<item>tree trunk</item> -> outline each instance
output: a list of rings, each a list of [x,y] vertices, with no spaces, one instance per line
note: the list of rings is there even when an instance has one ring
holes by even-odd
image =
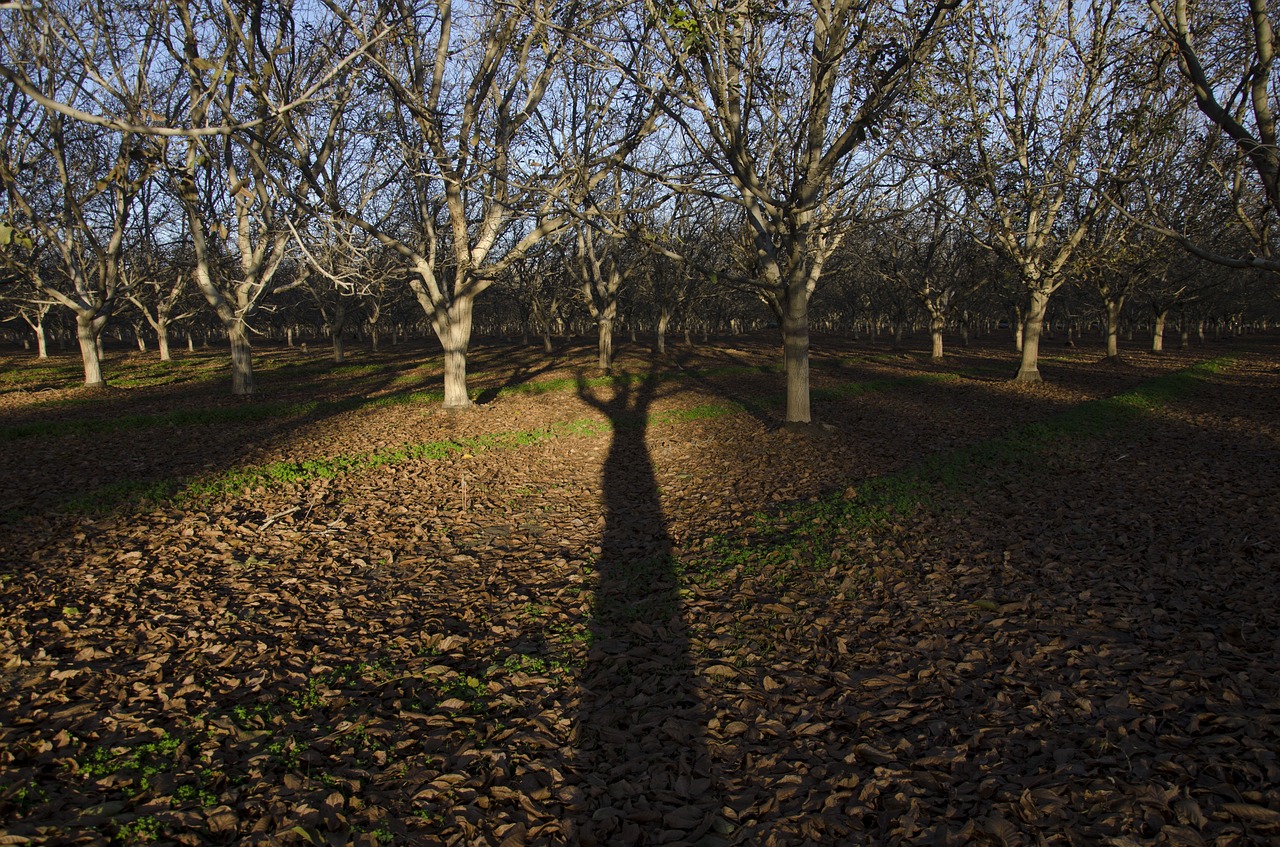
[[[1124,299],[1124,297],[1105,300],[1106,322],[1106,340],[1107,358],[1113,360],[1119,360],[1118,346],[1119,336],[1119,321]]]
[[[1043,288],[1036,288],[1031,291],[1030,305],[1026,313],[1022,326],[1021,364],[1014,381],[1023,382],[1040,382],[1042,378],[1038,370],[1038,351],[1045,316],[1051,293]]]
[[[657,323],[656,342],[656,352],[663,355],[666,351],[666,344],[665,339],[671,316],[670,310],[664,307],[660,309],[659,316]]]
[[[246,329],[242,323],[234,322],[227,326],[226,331],[231,351],[232,373],[232,392],[234,396],[249,397],[255,393],[255,383],[252,366],[252,354],[250,342]]]
[[[598,367],[602,370],[607,372],[611,370],[613,358],[613,316],[603,313],[598,319]]]
[[[161,323],[154,329],[156,330],[160,360],[166,362],[172,361],[167,323]]]
[[[808,297],[805,285],[793,284],[788,287],[782,325],[787,401],[785,421],[789,423],[811,423],[811,416],[809,373],[809,352]]]
[[[431,322],[444,349],[444,395],[443,409],[465,409],[472,405],[467,388],[467,356],[472,328],[472,319],[474,296],[456,296],[448,309],[443,311],[443,319],[436,318]]]
[[[42,320],[38,320],[32,327],[36,338],[37,356],[40,359],[48,359],[48,346],[45,328]]]
[[[77,315],[77,336],[82,357],[84,372],[84,385],[88,388],[102,388],[106,385],[101,372],[100,341],[100,334],[102,322],[97,322],[91,317]]]
[[[932,313],[930,317],[930,331],[932,343],[931,359],[938,362],[944,358],[943,341],[943,330],[945,326],[945,319],[942,314]]]
[[[1152,349],[1153,353],[1163,353],[1163,336],[1168,309],[1156,312],[1153,334]]]

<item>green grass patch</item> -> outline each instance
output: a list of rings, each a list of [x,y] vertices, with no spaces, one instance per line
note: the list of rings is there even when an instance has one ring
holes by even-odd
[[[960,378],[960,374],[951,372],[917,374],[898,378],[848,383],[836,386],[816,388],[811,391],[811,399],[815,401],[838,401],[850,399],[870,393],[886,392],[914,385],[924,385],[955,380]],[[784,396],[777,402],[786,402]]]

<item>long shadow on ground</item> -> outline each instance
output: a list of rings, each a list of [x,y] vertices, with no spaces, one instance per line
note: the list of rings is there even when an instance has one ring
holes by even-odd
[[[591,630],[593,642],[582,676],[570,776],[577,784],[572,823],[575,844],[646,844],[672,840],[691,844],[708,833],[718,807],[715,775],[704,737],[706,723],[690,656],[687,625],[681,616],[677,576],[673,571],[672,544],[663,515],[653,467],[646,443],[647,415],[661,381],[625,375],[615,379],[613,399],[602,399],[579,378],[579,397],[608,416],[615,432],[603,467],[602,488],[605,517]]]

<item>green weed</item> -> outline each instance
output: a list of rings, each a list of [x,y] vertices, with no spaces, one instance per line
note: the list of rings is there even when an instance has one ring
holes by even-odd
[[[163,830],[163,826],[159,820],[153,816],[147,815],[118,826],[115,840],[123,844],[146,844],[160,840]]]

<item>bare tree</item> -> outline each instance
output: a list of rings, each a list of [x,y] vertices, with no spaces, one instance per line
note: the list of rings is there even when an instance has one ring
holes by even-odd
[[[119,303],[121,291],[120,264],[125,235],[135,198],[156,167],[156,147],[149,139],[132,132],[101,132],[36,102],[11,81],[4,89],[5,121],[0,133],[0,176],[10,217],[20,218],[26,238],[42,240],[59,259],[56,271],[33,279],[46,297],[74,312],[86,387],[104,387],[100,358],[100,333]],[[51,37],[46,19],[32,13],[10,15],[0,49],[5,57],[22,56],[26,82],[47,100],[109,108],[138,124],[147,106],[147,65],[157,48],[153,30],[145,30],[128,50],[114,42],[92,39],[98,28],[115,20],[110,11],[81,9],[63,19],[62,38]],[[121,82],[120,90],[110,96],[97,91],[96,80],[105,74]],[[95,72],[91,76],[73,47],[78,43],[91,46]]]
[[[278,155],[290,126],[279,115],[297,89],[308,89],[331,72],[332,43],[321,21],[295,22],[289,6],[251,2],[242,7],[205,0],[174,0],[172,24],[164,28],[185,96],[174,103],[170,122],[182,122],[188,133],[166,138],[168,173],[185,215],[193,249],[195,285],[216,314],[231,347],[233,394],[246,397],[255,393],[250,336],[252,322],[270,296],[301,284],[297,275],[287,281],[276,275],[289,255],[294,219],[302,215],[292,192],[281,186],[287,163]],[[202,132],[236,124],[243,126],[234,133]]]
[[[550,238],[542,242],[511,265],[504,281],[521,317],[522,344],[529,344],[529,331],[535,328],[541,337],[544,352],[551,355],[554,351],[552,334],[564,305],[572,296],[572,282],[563,238]]]
[[[19,216],[7,204],[0,222],[0,299],[16,317],[28,325],[35,337],[37,357],[42,359],[48,357],[48,343],[46,325],[49,312],[55,304],[43,291],[41,264],[47,242],[32,238],[26,231],[15,224],[14,218]],[[5,195],[0,201],[8,201]]]
[[[584,120],[610,127],[609,150],[591,150],[591,161],[568,167],[549,154],[557,147],[541,112],[545,98],[555,88],[568,56],[596,26],[581,4],[559,0],[522,0],[513,4],[479,2],[456,6],[449,0],[372,0],[355,13],[341,13],[349,34],[365,52],[361,91],[376,98],[378,116],[367,125],[384,146],[359,141],[367,155],[383,158],[394,149],[409,226],[394,231],[350,209],[333,209],[398,253],[408,265],[410,287],[445,349],[445,408],[463,408],[471,404],[465,383],[474,301],[541,240],[565,227],[584,187],[577,179],[579,170],[594,175],[597,162],[626,154],[652,125],[651,112],[634,102],[619,109],[618,100],[600,90]],[[336,118],[325,135],[299,151],[303,170],[318,191],[340,178],[327,154],[344,119]],[[335,113],[361,105],[347,95]]]
[[[932,359],[940,361],[944,357],[943,334],[954,307],[980,283],[980,278],[966,271],[974,262],[977,245],[956,221],[958,214],[948,206],[948,198],[939,190],[938,177],[933,177],[930,183],[920,187],[931,188],[930,197],[920,204],[909,204],[904,197],[901,206],[918,205],[917,209],[888,221],[874,230],[875,243],[867,247],[867,259],[871,270],[882,278],[890,288],[913,299],[928,315]],[[905,313],[895,321],[895,346],[901,343],[900,329]]]
[[[153,179],[142,187],[120,268],[121,277],[126,281],[127,298],[137,311],[141,323],[148,324],[156,335],[160,361],[171,361],[170,334],[173,325],[194,316],[199,309],[191,286],[192,272],[191,252],[187,245],[186,230],[181,210],[164,191],[164,183]]]
[[[1065,283],[1069,261],[1088,233],[1091,221],[1105,201],[1105,191],[1125,165],[1141,123],[1131,119],[1151,91],[1131,81],[1123,41],[1134,34],[1121,0],[1033,0],[1013,5],[979,1],[968,9],[959,71],[962,102],[954,104],[959,114],[946,124],[954,140],[950,168],[970,194],[969,207],[979,219],[978,235],[988,237],[987,245],[1007,256],[1018,270],[1026,296],[1018,381],[1039,381],[1038,359],[1040,338],[1051,296]]]
[[[884,174],[879,165],[884,146],[873,144],[873,136],[903,126],[903,106],[919,66],[926,61],[957,3],[946,0],[815,0],[763,6],[749,0],[724,3],[696,0],[676,6],[645,0],[651,18],[666,23],[661,31],[666,67],[653,86],[693,153],[692,168],[679,190],[698,191],[739,207],[749,228],[757,273],[749,281],[775,312],[781,325],[787,386],[786,422],[810,423],[808,304],[827,261],[853,216],[865,213]]]

